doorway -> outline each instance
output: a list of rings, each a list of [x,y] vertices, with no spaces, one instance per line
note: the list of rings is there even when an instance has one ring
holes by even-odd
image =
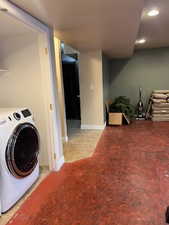
[[[51,29],[11,3],[7,1],[3,1],[0,3],[1,13],[1,22],[3,27],[5,23],[6,29],[0,31],[0,37],[1,44],[0,65],[1,92],[0,105],[1,108],[17,108],[15,107],[21,108],[26,106],[28,108],[33,112],[34,118],[40,134],[40,164],[49,168],[49,170],[59,170],[63,164],[64,160],[61,139],[61,128],[58,110],[58,100],[55,94],[55,64],[53,56],[53,34]]]
[[[0,31],[0,89],[0,108],[14,108],[18,109],[27,108],[31,111],[36,128],[38,131],[38,136],[33,126],[23,125],[22,123],[22,129],[19,125],[15,131],[15,135],[11,137],[8,148],[5,148],[7,160],[4,156],[4,163],[0,166],[4,166],[15,178],[31,174],[37,164],[40,164],[40,173],[38,177],[39,179],[34,186],[28,186],[29,191],[17,204],[9,213],[4,214],[1,217],[1,222],[5,224],[9,218],[11,216],[15,213],[17,209],[34,189],[47,175],[52,170],[59,170],[64,162],[63,152],[61,144],[59,118],[56,105],[58,106],[55,94],[54,80],[55,76],[54,65],[54,60],[52,57],[53,46],[52,41],[53,34],[49,28],[7,1],[2,1],[0,4],[0,8],[3,9],[0,14],[0,21],[1,27],[6,27]],[[21,155],[19,151],[22,147],[23,151]],[[37,150],[37,142],[39,142],[39,147]],[[29,150],[30,155],[25,154]],[[15,140],[19,138],[19,142]],[[26,183],[21,183],[22,184],[26,185]]]
[[[64,89],[65,103],[66,119],[67,123],[67,127],[68,137],[70,137],[75,130],[73,129],[80,129],[81,122],[80,99],[79,75],[79,69],[78,54],[75,50],[68,46],[62,44],[62,62],[63,82]]]

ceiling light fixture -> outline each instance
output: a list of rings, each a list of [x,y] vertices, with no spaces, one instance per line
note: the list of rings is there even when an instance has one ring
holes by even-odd
[[[154,10],[151,10],[146,14],[151,17],[156,16],[160,13],[159,12],[157,9],[152,9]]]
[[[143,39],[136,40],[136,44],[144,44],[146,41],[146,39],[142,38]]]

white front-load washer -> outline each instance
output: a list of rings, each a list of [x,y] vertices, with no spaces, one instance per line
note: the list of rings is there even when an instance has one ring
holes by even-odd
[[[34,123],[32,114],[29,109],[9,109],[11,108],[1,109],[0,107],[0,213],[3,213],[9,210],[23,195],[32,185],[37,179],[39,175],[39,164],[38,160],[39,150],[39,136],[38,131]]]

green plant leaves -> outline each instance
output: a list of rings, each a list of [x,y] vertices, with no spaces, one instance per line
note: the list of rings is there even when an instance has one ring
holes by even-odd
[[[131,104],[130,103],[130,99],[125,96],[119,96],[119,98],[118,96],[110,106],[110,112],[118,112],[125,113],[131,120],[134,117],[135,109],[133,105]]]

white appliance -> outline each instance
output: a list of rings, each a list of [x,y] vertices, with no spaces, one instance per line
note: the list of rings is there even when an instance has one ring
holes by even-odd
[[[0,213],[3,213],[9,210],[23,195],[31,186],[37,179],[39,175],[39,164],[38,160],[39,150],[39,137],[38,132],[33,120],[32,114],[29,109],[9,109],[11,108],[1,109],[0,107]]]

